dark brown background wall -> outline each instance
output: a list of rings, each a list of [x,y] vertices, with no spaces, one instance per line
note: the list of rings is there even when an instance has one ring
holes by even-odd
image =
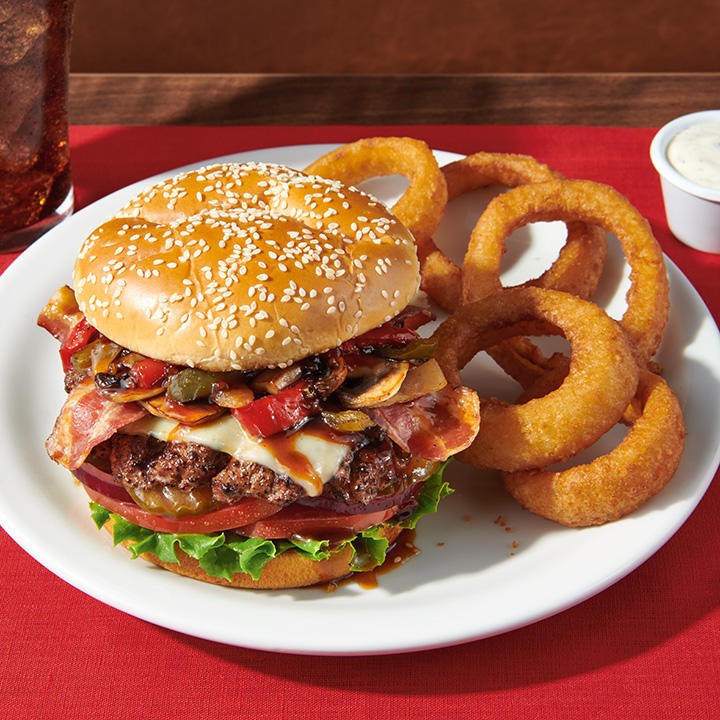
[[[353,0],[255,0],[76,0],[75,27],[71,69],[76,72],[124,72],[355,73],[658,72],[715,72],[720,70],[720,0],[477,0]]]

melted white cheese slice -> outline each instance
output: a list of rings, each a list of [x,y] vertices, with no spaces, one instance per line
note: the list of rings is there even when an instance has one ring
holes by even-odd
[[[149,416],[126,426],[121,430],[124,434],[149,435],[159,440],[168,441],[194,442],[231,455],[235,458],[258,463],[280,474],[286,475],[303,488],[308,496],[316,496],[322,493],[322,486],[335,475],[349,451],[348,445],[301,430],[291,436],[291,450],[304,458],[316,477],[299,472],[283,462],[282,454],[274,449],[271,442],[265,443],[252,438],[232,415],[226,414],[217,420],[194,427],[180,424],[167,419]]]

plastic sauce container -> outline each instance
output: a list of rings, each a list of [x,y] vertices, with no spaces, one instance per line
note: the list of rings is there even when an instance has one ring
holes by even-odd
[[[710,187],[716,183],[711,179],[704,185],[686,176],[678,169],[683,167],[677,158],[677,145],[673,152],[677,168],[668,157],[668,149],[675,138],[684,131],[701,125],[715,130],[720,124],[720,110],[709,110],[679,117],[662,127],[655,136],[650,147],[650,158],[660,178],[668,225],[673,234],[686,245],[705,252],[720,253],[720,187]],[[703,165],[715,149],[708,150],[709,145],[700,145],[697,160]]]

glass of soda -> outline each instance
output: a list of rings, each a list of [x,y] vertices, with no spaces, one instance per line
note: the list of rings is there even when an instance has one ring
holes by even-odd
[[[73,200],[68,137],[67,96],[70,45],[74,0],[1,0],[0,5],[0,253],[23,249],[73,210]]]

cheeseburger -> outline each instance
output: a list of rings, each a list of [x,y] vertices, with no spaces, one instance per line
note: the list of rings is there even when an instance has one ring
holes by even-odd
[[[325,582],[380,565],[403,528],[411,528],[450,491],[441,476],[448,457],[470,445],[478,426],[478,401],[471,389],[450,386],[433,357],[433,340],[417,332],[432,316],[425,306],[414,304],[420,279],[414,238],[382,204],[356,189],[280,166],[251,163],[215,165],[183,174],[148,188],[85,239],[75,265],[72,286],[58,289],[37,321],[59,341],[67,397],[46,445],[51,458],[74,473],[89,497],[92,519],[132,552],[174,572],[210,582],[241,587],[290,588]]]

